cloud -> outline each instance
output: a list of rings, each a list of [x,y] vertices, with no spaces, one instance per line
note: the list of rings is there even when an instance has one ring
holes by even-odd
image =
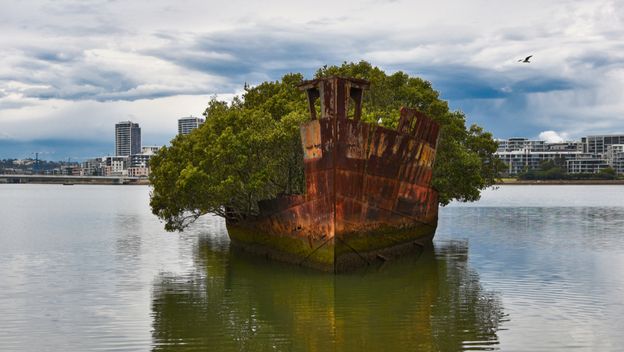
[[[98,101],[125,100],[129,101],[188,94],[205,94],[210,91],[215,92],[225,80],[215,76],[194,73],[177,65],[156,58],[118,49],[91,49],[80,52],[62,52],[47,50],[37,50],[30,48],[25,53],[29,55],[13,59],[11,64],[0,70],[0,88],[4,80],[3,90],[10,93],[18,94],[24,98],[78,100],[94,100]],[[18,87],[9,85],[10,81],[21,83]]]
[[[539,134],[538,139],[546,141],[548,143],[559,143],[568,140],[568,137],[566,133],[564,133],[560,134],[554,131],[550,130],[551,131],[544,131],[540,133]]]
[[[114,147],[109,143],[104,143],[88,139],[46,139],[25,141],[8,138],[3,138],[0,134],[0,159],[19,158],[34,158],[36,152],[39,154],[39,158],[46,160],[66,160],[70,158],[74,161],[80,161],[85,159],[103,156],[110,155]]]
[[[32,105],[9,111],[0,115],[1,130],[15,143],[19,142],[42,141],[53,140],[57,141],[88,140],[99,145],[107,145],[112,146],[114,142],[114,124],[120,121],[131,120],[140,124],[142,131],[142,141],[144,145],[166,145],[177,133],[177,121],[180,117],[192,115],[200,117],[211,97],[205,95],[180,95],[155,99],[144,99],[132,101],[107,101],[99,102],[90,100],[70,101],[59,99],[50,99],[38,101],[34,101]],[[232,96],[219,96],[220,99],[230,99]],[[112,153],[112,148],[106,153]]]
[[[508,2],[439,0],[434,3],[393,2],[340,2],[320,0],[313,6],[298,2],[245,3],[235,0],[208,3],[189,0],[178,6],[163,0],[155,0],[146,5],[127,2],[95,0],[86,4],[69,1],[53,2],[30,0],[3,7],[0,23],[0,130],[20,140],[44,139],[46,133],[56,139],[71,138],[75,130],[54,125],[81,126],[81,131],[94,138],[118,119],[139,118],[146,131],[162,142],[176,116],[201,113],[210,94],[235,94],[245,82],[253,84],[278,78],[288,72],[303,72],[308,78],[322,65],[365,59],[391,73],[399,70],[428,79],[454,109],[462,109],[470,123],[478,123],[498,137],[534,136],[544,131],[557,131],[560,137],[575,138],[591,133],[607,133],[624,131],[624,46],[620,39],[624,33],[624,10],[613,1],[538,1]],[[518,64],[517,59],[533,54],[532,64]],[[31,121],[36,121],[44,127],[32,129]]]

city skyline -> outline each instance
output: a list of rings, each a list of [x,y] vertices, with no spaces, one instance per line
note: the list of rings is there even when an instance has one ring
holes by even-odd
[[[87,159],[102,158],[102,157],[129,156],[133,154],[144,154],[146,149],[151,156],[160,147],[168,145],[170,141],[161,145],[147,144],[142,142],[142,137],[141,128],[138,124],[131,121],[120,121],[114,124],[114,131],[112,134],[112,142],[108,143],[112,146],[112,151],[107,151],[100,154],[86,157],[71,157],[59,159],[45,159],[46,153],[34,152],[23,157],[18,157],[14,156],[4,157],[0,155],[0,159],[34,159],[35,154],[40,156],[39,160],[62,161],[67,159],[77,161],[83,161]],[[531,143],[538,142],[543,145],[552,144],[577,144],[581,145],[586,143],[586,139],[593,137],[611,137],[624,138],[624,133],[584,134],[577,138],[570,138],[564,139],[560,136],[555,134],[550,134],[554,131],[547,131],[542,133],[537,137],[532,137],[516,135],[505,138],[498,136],[493,136],[493,139],[499,143],[499,151],[504,150],[512,139],[519,143]],[[131,148],[134,152],[126,154],[117,152],[121,148],[117,145],[119,136],[119,129],[120,125],[128,125],[129,131],[122,133],[131,134],[130,130],[134,128],[138,129],[138,145],[134,147],[127,146],[127,148]],[[174,136],[181,134],[188,134],[194,129],[200,126],[205,122],[205,118],[190,116],[177,118],[177,132]],[[524,148],[522,147],[514,147],[513,150]],[[123,143],[132,143],[128,140]]]
[[[320,1],[314,6],[281,1],[264,4],[189,1],[178,7],[159,0],[146,5],[131,5],[123,2],[93,1],[89,3],[33,1],[14,2],[4,6],[0,18],[0,28],[5,34],[0,40],[0,157],[29,155],[37,151],[54,159],[81,158],[99,155],[111,149],[107,127],[118,121],[131,120],[141,124],[146,145],[164,145],[175,136],[177,116],[201,116],[211,96],[226,100],[242,92],[245,81],[252,85],[295,71],[311,78],[318,67],[349,61],[367,60],[388,72],[401,71],[428,79],[452,108],[466,112],[468,124],[476,123],[500,138],[523,136],[530,138],[576,139],[585,134],[624,133],[624,102],[621,89],[624,51],[619,44],[624,28],[624,10],[613,1],[495,2],[440,1],[433,4],[373,0],[338,4]],[[531,64],[517,61],[532,54]]]

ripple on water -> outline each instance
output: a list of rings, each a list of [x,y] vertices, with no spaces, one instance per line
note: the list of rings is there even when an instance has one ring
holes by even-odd
[[[485,193],[481,202],[465,206],[453,205],[442,209],[434,248],[413,256],[350,274],[335,276],[264,260],[230,249],[223,221],[208,215],[183,234],[163,232],[161,223],[151,215],[147,205],[148,187],[66,187],[23,185],[0,185],[0,199],[15,206],[0,211],[0,350],[15,351],[153,350],[158,351],[209,350],[233,351],[250,350],[306,351],[313,350],[394,350],[447,351],[500,349],[505,351],[566,350],[570,349],[616,351],[623,344],[624,240],[621,230],[624,224],[624,188],[507,188]]]

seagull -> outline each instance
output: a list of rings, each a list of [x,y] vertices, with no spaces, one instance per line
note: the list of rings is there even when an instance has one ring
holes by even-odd
[[[524,59],[519,59],[518,62],[526,63],[530,63],[529,59],[530,61],[530,58],[534,55],[530,55],[528,56]]]

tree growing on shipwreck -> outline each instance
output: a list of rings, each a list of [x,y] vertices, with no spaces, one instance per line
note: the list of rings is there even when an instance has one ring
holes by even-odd
[[[474,125],[466,129],[464,116],[460,111],[452,112],[428,82],[399,72],[389,75],[365,62],[320,68],[315,77],[352,77],[356,80],[314,81],[305,87],[309,102],[298,87],[304,81],[301,74],[290,74],[275,82],[265,82],[253,88],[246,88],[245,93],[230,104],[212,99],[206,111],[207,121],[203,126],[189,135],[175,137],[170,147],[163,148],[152,161],[151,181],[153,186],[151,204],[153,213],[165,221],[166,230],[181,230],[202,214],[214,213],[227,219],[231,238],[249,243],[268,242],[272,247],[277,242],[282,252],[290,252],[292,261],[315,254],[317,263],[335,265],[340,249],[328,244],[325,235],[308,233],[309,248],[301,241],[292,243],[280,238],[263,239],[261,235],[237,225],[245,224],[271,230],[274,225],[263,226],[254,220],[263,215],[259,202],[279,198],[296,205],[306,192],[306,183],[310,183],[309,171],[318,168],[310,166],[308,155],[305,159],[298,127],[318,115],[327,127],[324,134],[334,136],[340,128],[338,124],[327,125],[327,121],[341,117],[349,125],[374,129],[377,123],[386,128],[376,129],[389,134],[407,120],[400,120],[401,106],[414,108],[429,116],[439,128],[439,140],[431,184],[439,202],[444,205],[454,199],[465,201],[477,200],[482,189],[493,184],[502,164],[494,155],[496,144],[491,135]],[[326,100],[324,110],[320,112],[323,98],[315,99],[322,84],[326,84],[325,94],[331,91],[335,95],[345,85],[354,87],[350,94],[359,101],[355,104],[346,104],[342,109],[357,109],[357,111],[331,111]],[[355,249],[356,242],[347,243],[338,236],[337,240],[366,262],[367,258]],[[345,117],[354,115],[364,123],[347,122]],[[295,223],[287,223],[295,228],[276,232],[295,231],[302,229]],[[366,81],[370,82],[370,89],[362,96],[362,88],[368,88]],[[316,128],[308,123],[300,131]],[[329,230],[333,238],[335,230],[333,224]],[[369,245],[371,237],[360,241]],[[434,218],[437,223],[437,205]],[[337,180],[335,174],[330,183]]]

